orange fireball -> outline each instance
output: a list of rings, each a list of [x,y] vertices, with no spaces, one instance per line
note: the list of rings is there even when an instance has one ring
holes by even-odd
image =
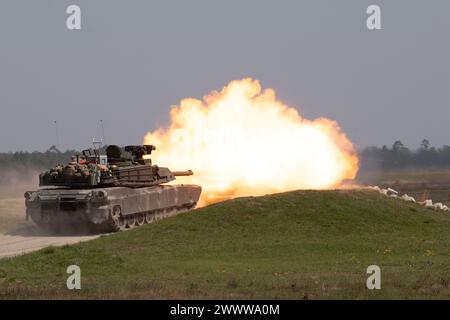
[[[171,108],[171,123],[169,127],[150,132],[144,137],[144,143],[157,145],[157,149],[153,157],[154,163],[167,166],[174,170],[192,169],[195,176],[178,179],[186,182],[198,184],[203,187],[203,201],[208,202],[223,198],[247,195],[257,195],[299,189],[324,189],[336,187],[345,179],[353,179],[358,169],[358,159],[352,144],[341,130],[336,122],[325,118],[310,120],[302,118],[296,109],[288,107],[276,98],[274,90],[270,89],[262,90],[258,81],[250,78],[232,81],[219,92],[212,92],[201,100],[190,98],[183,99],[179,105]]]

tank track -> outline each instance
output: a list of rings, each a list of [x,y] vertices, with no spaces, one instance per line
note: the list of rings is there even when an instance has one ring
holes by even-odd
[[[159,220],[173,216],[182,212],[188,211],[196,206],[195,201],[194,203],[187,205],[170,207],[168,208],[154,210],[146,212],[142,212],[133,214],[129,214],[122,216],[121,210],[119,206],[115,206],[111,211],[109,219],[102,225],[100,226],[101,232],[113,232],[129,230],[134,228],[145,224],[149,224]]]
[[[143,225],[152,223],[178,214],[190,210],[196,206],[196,201],[194,203],[154,210],[146,212],[141,212],[133,214],[128,214],[123,216],[120,206],[114,206],[110,213],[109,219],[100,224],[95,224],[84,221],[80,221],[77,225],[66,225],[63,221],[53,220],[50,215],[46,215],[41,219],[37,220],[32,218],[33,222],[37,224],[40,229],[53,234],[62,234],[109,233],[129,230]]]

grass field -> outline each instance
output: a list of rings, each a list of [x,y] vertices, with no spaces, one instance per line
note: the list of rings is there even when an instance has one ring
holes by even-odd
[[[367,171],[358,173],[358,180],[366,184],[383,183],[417,183],[440,184],[446,184],[450,185],[450,169],[435,169],[431,168],[423,169],[406,168],[401,170],[373,171]]]
[[[220,203],[192,211],[126,232],[104,236],[99,239],[75,245],[56,248],[52,247],[18,257],[0,260],[0,298],[216,298],[234,299],[249,298],[326,299],[433,298],[450,299],[450,214],[426,209],[418,205],[388,198],[371,191],[295,191],[271,196],[241,198]],[[82,277],[82,289],[73,291],[66,290],[66,267],[72,264],[80,265]],[[366,290],[366,268],[373,263],[381,267],[382,290]]]

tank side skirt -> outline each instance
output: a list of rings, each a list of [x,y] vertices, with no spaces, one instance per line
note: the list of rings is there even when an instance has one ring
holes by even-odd
[[[146,223],[150,223],[157,220],[177,214],[195,207],[201,192],[201,187],[193,185],[177,185],[140,188],[134,188],[118,187],[95,190],[104,190],[108,195],[106,202],[96,204],[85,197],[86,191],[60,190],[45,191],[41,194],[45,199],[47,192],[52,199],[48,201],[27,203],[27,213],[36,224],[51,229],[65,229],[65,224],[75,224],[80,228],[104,232],[118,231]],[[74,204],[86,203],[85,209],[76,209],[68,212],[59,211],[60,201],[55,198],[71,196]],[[119,218],[112,216],[115,207],[119,207]]]

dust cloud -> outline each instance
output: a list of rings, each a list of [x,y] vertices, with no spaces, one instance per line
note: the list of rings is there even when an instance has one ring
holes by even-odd
[[[32,222],[25,220],[25,207],[23,195],[25,191],[36,189],[38,182],[38,173],[30,170],[9,170],[0,174],[0,233],[25,232],[35,232],[37,231]]]
[[[65,236],[48,234],[40,229],[31,221],[25,220],[25,205],[23,195],[25,191],[34,190],[38,187],[38,173],[31,170],[10,170],[6,172],[0,172],[0,258],[17,255],[41,249],[48,246],[58,246],[92,239],[98,237],[98,235],[82,236]]]

